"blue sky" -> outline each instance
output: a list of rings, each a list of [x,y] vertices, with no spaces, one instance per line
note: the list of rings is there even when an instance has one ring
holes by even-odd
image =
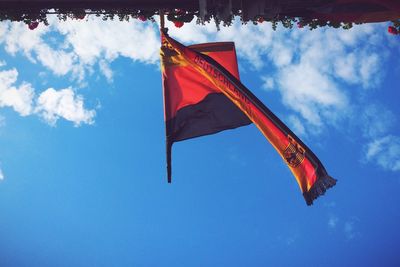
[[[156,24],[137,22],[104,22],[91,16],[83,21],[59,22],[52,17],[49,28],[42,25],[32,32],[25,24],[1,22],[0,31],[0,266],[399,266],[398,250],[400,209],[400,130],[399,126],[400,38],[386,34],[386,24],[358,26],[349,31],[325,29],[314,30],[300,29],[272,31],[269,24],[241,26],[239,22],[218,32],[214,25],[200,26],[189,24],[178,30],[171,26],[170,35],[188,45],[208,41],[235,41],[238,54],[241,80],[312,148],[338,183],[310,207],[306,205],[297,184],[281,158],[253,125],[175,144],[173,154],[173,184],[166,183],[164,131],[161,80],[159,65],[159,36]]]

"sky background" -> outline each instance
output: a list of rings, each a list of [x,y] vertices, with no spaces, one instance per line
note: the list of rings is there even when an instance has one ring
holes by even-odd
[[[158,26],[149,22],[105,22],[94,17],[60,22],[53,17],[48,27],[41,25],[31,32],[25,24],[1,22],[0,30],[0,266],[399,266],[400,176],[400,129],[399,125],[400,73],[400,37],[387,34],[387,24],[362,25],[346,31],[326,28],[316,30],[279,28],[275,33],[268,24],[242,26],[238,20],[232,27],[217,31],[215,25],[198,26],[193,22],[178,30],[169,24],[171,36],[187,45],[212,41],[234,41],[237,49],[241,80],[312,149],[338,183],[310,207],[306,205],[297,183],[284,162],[254,125],[177,143],[173,150],[173,184],[166,183],[164,129],[161,78],[159,66],[159,39]]]

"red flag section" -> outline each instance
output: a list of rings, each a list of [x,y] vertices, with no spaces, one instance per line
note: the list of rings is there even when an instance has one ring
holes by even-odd
[[[211,43],[186,47],[162,32],[161,34],[162,42],[161,53],[165,119],[166,123],[167,163],[168,181],[171,182],[171,149],[174,142],[209,134],[254,123],[282,157],[296,178],[307,204],[311,205],[318,196],[324,194],[326,190],[336,184],[336,180],[330,177],[319,160],[307,146],[279,119],[240,82],[239,78],[234,43]]]

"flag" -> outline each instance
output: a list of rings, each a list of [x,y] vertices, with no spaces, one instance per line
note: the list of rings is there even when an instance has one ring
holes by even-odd
[[[209,134],[250,124],[250,119],[211,82],[194,68],[180,59],[178,54],[165,43],[161,49],[164,96],[164,110],[166,125],[167,167],[168,173],[168,181],[171,182],[171,149],[174,142],[180,141]],[[222,43],[210,43],[190,46],[190,49],[212,56],[216,60],[235,77],[239,80],[239,75],[236,57],[236,53],[232,42],[226,42]]]
[[[167,164],[168,182],[171,182],[171,151],[173,143],[179,141],[210,134],[254,123],[281,156],[296,178],[307,204],[311,205],[317,197],[324,194],[326,190],[336,184],[336,180],[329,176],[321,162],[309,148],[276,116],[240,82],[234,45],[233,43],[210,43],[186,47],[170,37],[167,33],[162,30],[161,35],[162,44],[160,53],[161,57],[166,135]]]

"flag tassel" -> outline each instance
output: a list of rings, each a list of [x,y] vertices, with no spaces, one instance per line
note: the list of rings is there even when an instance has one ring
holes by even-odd
[[[324,195],[327,190],[335,185],[336,185],[337,180],[333,178],[327,174],[324,174],[326,175],[320,177],[314,184],[310,189],[308,192],[304,192],[303,195],[306,201],[307,205],[312,205],[314,200],[319,197],[319,196]]]

